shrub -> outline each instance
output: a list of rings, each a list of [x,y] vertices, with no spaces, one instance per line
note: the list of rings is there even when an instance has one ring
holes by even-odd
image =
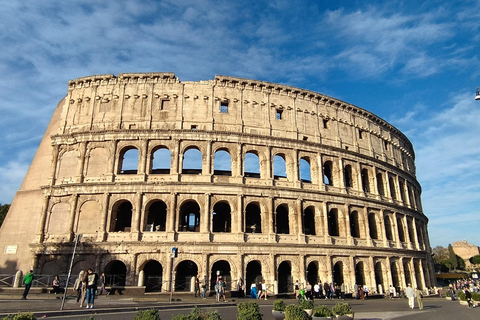
[[[325,305],[322,305],[314,309],[314,311],[313,316],[320,317],[331,317],[333,316],[333,312]]]
[[[354,312],[350,305],[348,303],[344,303],[340,302],[341,303],[337,303],[332,309],[332,312],[336,315],[347,315],[354,314]]]
[[[2,320],[35,320],[37,319],[35,315],[33,313],[27,312],[18,312],[18,313],[14,315],[10,315],[6,317],[2,318]]]
[[[314,307],[314,305],[312,301],[310,300],[302,300],[300,303],[300,307],[305,310],[306,309],[313,309]]]
[[[286,306],[285,302],[281,299],[277,300],[273,303],[273,310],[276,311],[285,311]]]
[[[465,295],[462,291],[458,293],[458,296],[461,301],[466,301],[466,299]]]
[[[159,314],[157,309],[150,309],[146,310],[142,310],[137,313],[134,318],[134,320],[160,320]]]
[[[285,310],[285,320],[309,320],[309,317],[307,313],[298,305],[288,305]]]
[[[248,302],[240,303],[237,307],[237,320],[261,320],[263,316],[264,315],[260,313],[259,309],[259,305],[255,302],[251,301],[253,302]]]
[[[480,301],[480,294],[475,292],[473,292],[472,294],[471,292],[472,298],[472,300],[476,301]]]
[[[221,320],[221,314],[216,309],[212,309],[207,311],[203,311],[197,307],[195,307],[191,312],[190,314],[186,315],[182,314],[173,316],[171,320]]]

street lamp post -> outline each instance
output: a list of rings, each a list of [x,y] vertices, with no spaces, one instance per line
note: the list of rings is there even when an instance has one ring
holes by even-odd
[[[82,234],[76,234],[75,237],[75,242],[73,252],[71,259],[69,270],[67,278],[62,301],[60,310],[63,310],[67,292],[68,288],[68,284],[70,279],[72,269],[75,257],[77,246],[80,241]]]
[[[475,100],[480,100],[480,87],[477,87],[476,90]]]

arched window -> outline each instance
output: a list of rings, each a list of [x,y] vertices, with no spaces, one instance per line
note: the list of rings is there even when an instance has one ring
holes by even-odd
[[[261,211],[259,205],[256,203],[250,203],[246,206],[245,213],[245,232],[248,233],[262,233],[261,216]]]
[[[300,173],[300,178],[302,182],[305,182],[310,183],[311,181],[311,172],[310,163],[308,158],[301,158],[299,163]]]
[[[345,185],[346,188],[352,188],[353,186],[352,172],[352,168],[351,165],[346,165],[344,169],[344,173]]]
[[[326,161],[323,166],[323,176],[324,184],[328,185],[333,186],[333,165],[331,161]]]
[[[315,235],[315,220],[314,209],[315,208],[309,207],[304,210],[303,215],[303,233],[306,235]]]
[[[381,196],[385,196],[384,185],[383,181],[383,177],[382,173],[377,173],[377,183],[378,191]]]
[[[274,171],[273,169],[274,175],[274,179],[283,178],[287,177],[286,168],[286,162],[284,158],[284,155],[280,154],[279,155],[275,155],[273,161]]]
[[[401,242],[405,242],[405,235],[404,230],[403,219],[401,217],[397,217],[397,227],[398,231],[399,239]]]
[[[392,177],[389,177],[389,183],[390,193],[393,200],[396,200],[397,198],[395,185],[394,180]]]
[[[259,158],[257,154],[253,152],[248,152],[245,154],[244,169],[244,173],[245,177],[260,178],[260,163]]]
[[[151,173],[156,174],[170,174],[171,160],[171,154],[170,150],[164,147],[160,147],[155,151],[154,152],[152,156]]]
[[[339,236],[338,216],[338,214],[337,209],[331,209],[328,213],[327,220],[328,218],[328,231],[330,236]]]
[[[378,236],[376,218],[375,213],[372,212],[368,214],[368,221],[369,225],[370,237],[373,239],[378,239]]]
[[[128,147],[124,149],[123,149],[121,153],[120,154],[120,161],[119,165],[120,169],[119,173],[126,174],[137,174],[138,170],[139,155],[139,151],[136,148],[132,147]]]
[[[145,231],[166,231],[166,223],[167,205],[162,201],[155,201],[149,206],[148,211],[148,215],[146,220],[146,224]]]
[[[225,202],[220,202],[215,204],[212,214],[212,232],[231,232],[231,210],[229,204]]]
[[[355,238],[360,238],[360,230],[359,225],[358,212],[356,211],[352,211],[350,214],[349,221],[350,219],[350,228],[351,236]]]
[[[361,170],[362,188],[364,192],[369,193],[370,193],[370,187],[369,178],[368,169],[365,169],[365,168]]]
[[[200,208],[197,203],[193,201],[190,201],[183,204],[180,209],[179,226],[178,231],[183,231],[200,232]]]
[[[384,222],[386,238],[391,241],[393,240],[393,236],[391,223],[389,215],[385,215],[384,218]]]
[[[279,205],[276,210],[276,220],[275,218],[276,226],[276,233],[279,234],[289,234],[289,213],[288,206],[284,205]]]
[[[198,149],[192,148],[187,150],[186,150],[183,156],[183,161],[182,174],[202,174],[202,154]]]
[[[121,231],[122,232],[131,232],[132,208],[132,204],[128,201],[122,201],[115,204],[112,209],[112,214],[111,218],[110,231],[117,232]]]
[[[223,150],[219,150],[215,152],[214,161],[214,174],[216,175],[220,175],[231,176],[232,174],[231,168],[232,164],[230,155],[227,151]]]

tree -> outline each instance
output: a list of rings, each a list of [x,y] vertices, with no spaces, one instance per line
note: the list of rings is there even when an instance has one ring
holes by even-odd
[[[0,203],[0,226],[1,226],[7,214],[10,207],[10,204],[6,204],[2,205]]]
[[[451,244],[449,244],[448,249],[448,258],[445,264],[447,265],[450,271],[453,270],[455,270],[458,266],[458,260],[456,255],[453,250],[453,248]]]
[[[448,261],[449,254],[448,249],[444,247],[440,246],[436,246],[436,247],[432,249],[433,257],[435,263],[440,264],[444,264],[447,259]]]
[[[480,255],[476,255],[470,258],[470,262],[473,264],[480,264]]]

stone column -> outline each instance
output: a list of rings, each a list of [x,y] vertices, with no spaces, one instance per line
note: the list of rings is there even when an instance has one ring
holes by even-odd
[[[206,154],[203,155],[203,157],[202,174],[208,176],[213,174],[213,170],[212,165],[213,164],[212,157],[213,157],[212,152],[212,141],[207,141],[207,147]]]
[[[143,140],[140,142],[139,159],[138,174],[144,175],[144,181],[146,178],[147,171],[146,168],[148,153],[147,148],[148,150],[148,142],[147,140]]]
[[[385,258],[386,270],[383,272],[386,273],[386,281],[385,285],[389,287],[391,284],[393,287],[393,277],[391,269],[391,265],[390,258],[388,257]]]
[[[421,284],[421,288],[418,288],[422,290],[426,288],[427,286],[424,271],[423,267],[423,263],[422,259],[418,259],[418,267],[420,275]],[[419,285],[417,282],[417,286]]]
[[[299,241],[302,235],[304,235],[303,224],[303,219],[302,204],[303,200],[302,199],[298,199],[296,200],[294,216],[296,217],[295,221],[297,233],[298,236],[299,234]],[[295,228],[292,228],[292,230],[295,230]]]
[[[399,258],[398,262],[398,269],[399,275],[398,273],[399,280],[399,284],[401,287],[401,289],[405,289],[407,287],[407,283],[406,283],[404,266],[403,262],[403,258]]]
[[[135,202],[134,210],[133,214],[131,227],[132,239],[138,240],[139,233],[140,229],[140,217],[142,209],[142,197],[143,197],[142,193],[136,193],[134,200]]]
[[[275,212],[274,211],[274,198],[272,197],[268,197],[267,200],[267,212],[265,216],[267,217],[267,224],[266,229],[262,228],[262,233],[264,229],[269,236],[269,242],[276,242],[275,235],[276,229],[274,225],[274,220],[275,222],[274,216]],[[264,220],[263,218],[262,221]]]
[[[348,204],[345,204],[344,207],[344,214],[345,220],[344,218],[345,228],[345,236],[347,239],[347,244],[349,245],[353,245],[354,241],[354,240],[351,234],[350,218],[349,213],[349,208]]]
[[[239,194],[237,197],[237,209],[236,213],[235,218],[232,222],[232,232],[234,232],[238,234],[244,232],[245,232],[245,219],[244,214],[243,199],[243,195]],[[233,223],[235,223],[235,227],[234,228]]]
[[[399,234],[398,230],[399,228],[397,224],[397,212],[393,212],[392,217],[393,222],[392,226],[392,230],[396,247],[400,249],[403,247],[399,238]]]
[[[169,206],[168,206],[166,226],[167,237],[170,241],[174,239],[175,231],[177,230],[176,223],[178,211],[177,204],[177,193],[170,193]]]
[[[105,193],[104,192],[102,204],[103,202],[103,209],[101,213],[101,219],[100,230],[98,234],[97,235],[97,241],[105,241],[107,238],[107,232],[109,231],[109,227],[107,225],[108,218],[109,204],[109,200],[110,196],[109,193]]]
[[[206,192],[205,197],[205,204],[203,216],[201,213],[200,216],[200,232],[204,233],[211,232],[211,223],[212,215],[211,213],[212,211],[210,207],[211,205],[211,194]]]
[[[420,250],[420,244],[419,244],[417,231],[416,224],[416,219],[414,218],[412,218],[412,225],[414,237],[415,239],[413,240],[414,244],[414,248],[417,250]]]

